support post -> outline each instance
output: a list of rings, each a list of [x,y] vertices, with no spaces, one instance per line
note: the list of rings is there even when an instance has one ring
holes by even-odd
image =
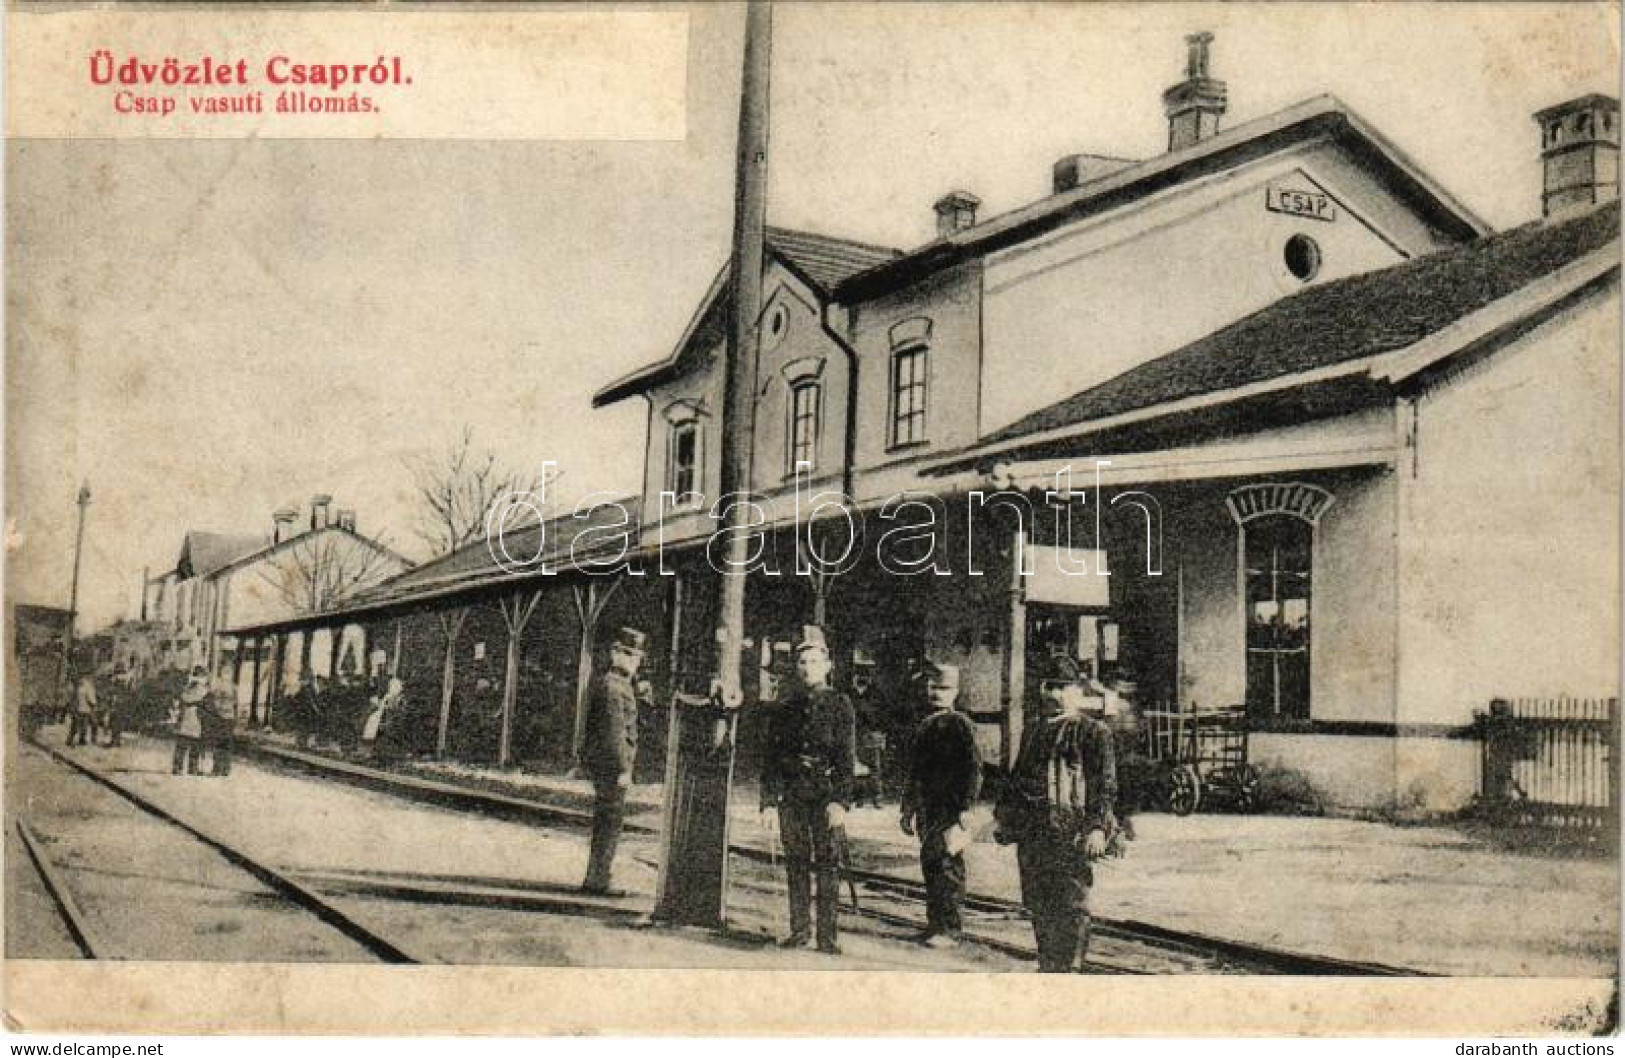
[[[508,635],[507,642],[498,756],[499,767],[508,767],[511,762],[512,729],[517,697],[520,659],[523,633],[542,596],[541,590],[532,591],[528,599],[520,596],[498,600]]]
[[[232,685],[232,695],[233,717],[236,718],[240,701],[241,677],[243,665],[243,656],[246,644],[242,636],[237,636],[234,642]]]
[[[254,645],[254,653],[252,669],[252,683],[250,705],[250,724],[257,727],[261,722],[261,679],[262,657],[264,650],[264,636],[256,636],[253,641]]]
[[[586,716],[596,638],[596,626],[605,606],[620,583],[618,576],[600,590],[598,578],[589,577],[584,585],[578,584],[572,587],[580,628],[574,722],[572,735],[571,772],[579,771],[585,734]]]
[[[280,633],[274,638],[273,665],[263,721],[266,727],[271,726],[277,706],[283,694],[287,659],[287,633]]]
[[[437,758],[444,758],[447,750],[451,709],[452,705],[455,674],[455,647],[468,613],[468,607],[461,607],[449,613],[440,613],[439,618],[445,642],[442,673],[442,692],[437,732],[436,751]]]
[[[1007,618],[1008,624],[1007,647],[1003,677],[1003,709],[1001,715],[1001,767],[1008,774],[1014,764],[1016,747],[1022,735],[1024,721],[1026,634],[1025,588],[1022,572],[1024,545],[1024,531],[1019,522],[1013,533],[1010,549],[1011,574],[1007,590],[1008,606]]]

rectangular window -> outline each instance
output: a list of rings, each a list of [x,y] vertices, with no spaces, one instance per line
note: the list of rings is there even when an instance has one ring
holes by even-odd
[[[927,350],[921,347],[903,351],[894,355],[892,363],[892,418],[891,445],[898,446],[919,443],[926,440]]]
[[[794,474],[799,464],[805,463],[810,471],[817,468],[817,451],[821,397],[821,388],[817,383],[804,382],[793,387],[790,394],[787,474]]]
[[[678,502],[684,502],[697,493],[698,457],[698,427],[694,422],[677,424],[672,428],[667,485],[667,489],[676,496]]]

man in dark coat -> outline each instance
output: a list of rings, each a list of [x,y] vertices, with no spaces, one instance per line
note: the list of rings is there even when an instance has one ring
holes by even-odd
[[[846,695],[830,687],[831,660],[822,630],[808,625],[795,649],[796,682],[771,713],[766,724],[762,808],[777,806],[787,869],[790,909],[790,934],[780,942],[785,947],[804,947],[811,938],[812,873],[817,875],[817,944],[820,951],[837,954],[837,908],[839,896],[838,847],[844,839],[845,814],[850,806],[855,757],[855,725],[853,707]]]
[[[631,628],[621,628],[616,634],[609,650],[609,667],[596,678],[590,689],[582,759],[594,786],[595,800],[589,865],[582,890],[596,894],[611,894],[611,873],[636,757],[638,734],[638,696],[635,678],[644,655],[646,634]]]
[[[981,762],[972,721],[955,707],[959,696],[958,666],[927,663],[925,676],[932,712],[918,725],[911,739],[907,789],[903,800],[900,824],[905,833],[919,836],[921,865],[927,893],[927,929],[922,941],[934,949],[955,947],[962,929],[961,908],[968,883],[962,848],[968,843],[968,814],[980,789]]]
[[[235,741],[236,687],[229,674],[221,673],[215,678],[210,695],[202,707],[200,714],[203,731],[203,748],[211,752],[211,776],[225,777],[230,774]]]
[[[1088,948],[1090,927],[1088,900],[1092,880],[1092,861],[1106,854],[1115,824],[1116,774],[1111,731],[1103,722],[1084,713],[1082,695],[1058,690],[1045,697],[1051,716],[1027,726],[1014,769],[996,808],[999,843],[1016,842],[1023,902],[1032,915],[1040,972],[1068,972],[1082,965]]]
[[[317,744],[328,725],[327,713],[334,704],[329,682],[326,677],[312,674],[298,693],[297,699],[297,714],[293,721],[299,748],[311,748]]]

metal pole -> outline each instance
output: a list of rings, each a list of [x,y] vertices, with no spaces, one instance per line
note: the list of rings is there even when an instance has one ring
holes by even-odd
[[[63,646],[63,678],[65,683],[71,680],[72,652],[77,614],[77,601],[86,513],[91,500],[91,493],[87,481],[82,484],[77,496],[78,515],[70,591],[69,611]]]

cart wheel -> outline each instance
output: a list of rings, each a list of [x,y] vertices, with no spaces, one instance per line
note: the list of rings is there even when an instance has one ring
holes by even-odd
[[[1201,783],[1200,778],[1194,767],[1188,765],[1176,769],[1171,776],[1171,786],[1169,798],[1170,811],[1179,816],[1189,815],[1197,809],[1201,801]]]

